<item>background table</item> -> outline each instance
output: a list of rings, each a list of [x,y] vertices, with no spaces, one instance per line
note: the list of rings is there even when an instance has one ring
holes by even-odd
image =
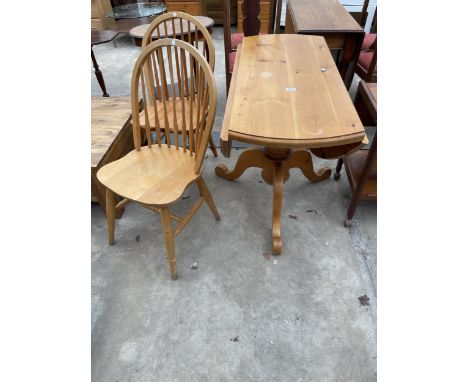
[[[145,24],[132,28],[129,32],[129,36],[133,38],[136,46],[141,46],[142,39],[149,25],[150,24]],[[204,16],[193,16],[201,22],[203,26],[207,29],[211,35],[213,31],[214,20],[208,17]],[[188,34],[188,23],[183,19],[183,34]],[[163,25],[160,25],[159,28],[161,37],[166,37]],[[168,32],[168,36],[172,37],[172,27],[169,22],[167,26]],[[179,23],[175,23],[176,30],[176,34],[180,37],[180,27]],[[156,31],[152,33],[153,38],[157,38],[157,33]],[[192,32],[195,26],[191,23]]]
[[[95,74],[102,91],[103,91],[103,97],[110,97],[106,90],[105,83],[103,76],[100,70],[94,55],[93,49],[92,49],[94,45],[96,45],[112,41],[118,33],[114,31],[110,30],[96,31],[98,30],[91,30],[91,56],[93,64],[95,70]]]
[[[132,112],[131,108],[130,97],[112,97],[106,98],[96,97],[92,97],[91,127],[91,187],[92,195],[100,205],[105,213],[106,209],[105,196],[105,188],[99,181],[96,175],[98,170],[106,164],[119,159],[134,149],[131,119]],[[118,219],[122,215],[123,209],[117,211]]]
[[[130,30],[136,26],[150,23],[158,16],[167,11],[167,6],[162,2],[153,2],[149,3],[136,3],[120,5],[112,9],[112,11],[107,14],[107,17],[117,19],[111,29],[116,31],[119,33],[123,33],[128,34]]]
[[[112,8],[112,11],[107,14],[107,17],[118,19],[131,19],[145,17],[150,17],[158,15],[164,13],[168,7],[162,2],[147,2],[143,3],[135,3],[120,5]]]
[[[351,86],[354,73],[354,68],[357,61],[364,36],[364,30],[341,4],[338,0],[289,0],[287,6],[285,32],[292,33],[324,36],[330,50],[336,51],[338,56],[336,61],[342,78],[347,88]]]
[[[323,180],[332,175],[329,167],[314,171],[311,151],[321,158],[337,158],[359,148],[363,142],[367,143],[363,127],[345,87],[323,37],[318,36],[284,35],[277,34],[246,37],[238,49],[221,134],[221,148],[224,155],[229,157],[231,139],[264,146],[264,148],[249,148],[240,155],[234,169],[230,172],[224,164],[216,166],[216,175],[231,180],[237,179],[249,167],[262,168],[261,177],[273,187],[273,205],[272,228],[273,254],[281,254],[282,244],[280,225],[283,191],[283,184],[288,180],[290,168],[300,168],[305,176],[312,182]]]

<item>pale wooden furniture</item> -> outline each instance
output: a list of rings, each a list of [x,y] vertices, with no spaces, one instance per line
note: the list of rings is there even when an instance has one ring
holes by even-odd
[[[129,36],[133,38],[136,46],[142,46],[142,40],[150,24],[144,24],[132,28],[129,32]],[[213,31],[214,20],[208,17],[204,16],[194,16],[195,19],[198,20],[209,33],[211,35]],[[197,28],[195,24],[190,23],[183,20],[182,30],[182,34],[187,35],[189,32],[189,24],[191,29],[190,32],[192,35],[192,40],[195,40],[197,36],[196,35]],[[160,31],[159,31],[161,38],[173,36],[172,26],[170,23],[167,26],[167,36],[166,36],[163,25],[159,26]],[[175,22],[176,36],[180,39],[181,32],[179,23]],[[158,38],[157,30],[152,33],[152,41]],[[184,36],[184,41],[188,41],[188,38]]]
[[[178,12],[174,11],[160,16],[156,19],[147,27],[142,39],[142,47],[146,46],[155,39],[160,39],[164,37],[171,37],[175,39],[180,39],[187,42],[192,45],[203,54],[204,58],[208,61],[210,67],[214,72],[215,60],[215,51],[213,42],[209,31],[204,26],[200,19],[183,12]],[[210,148],[216,158],[217,156],[217,149],[210,133],[209,140]],[[144,117],[143,112],[140,115],[140,124],[144,126]],[[178,114],[185,112],[181,109],[177,109]],[[187,31],[187,33],[181,33],[181,31]],[[191,74],[195,76],[196,72]],[[155,126],[150,127],[155,128]]]
[[[179,11],[187,13],[193,15],[207,15],[206,8],[206,0],[166,0],[167,10],[168,12]]]
[[[111,97],[107,98],[99,97],[91,97],[91,185],[92,199],[98,202],[105,212],[106,201],[105,197],[106,189],[99,181],[96,176],[99,169],[103,166],[124,156],[133,150],[133,134],[131,120],[131,105],[129,97]],[[117,212],[117,218],[119,218],[123,212],[123,208]]]
[[[230,83],[236,55],[237,48],[245,36],[250,36],[268,33],[279,33],[280,25],[279,26],[282,0],[271,0],[265,1],[255,0],[243,1],[238,2],[238,33],[231,33],[231,28],[224,27],[225,64],[226,76],[226,90],[229,91]],[[231,25],[230,0],[223,0],[223,25]],[[275,3],[276,5],[276,13],[275,10]]]
[[[151,43],[143,49],[135,64],[131,81],[131,92],[134,150],[124,157],[101,168],[97,174],[99,181],[106,186],[106,203],[109,243],[114,244],[115,213],[130,200],[161,214],[161,218],[171,276],[177,279],[175,248],[174,239],[185,227],[205,201],[218,221],[219,217],[214,201],[202,177],[202,167],[216,111],[216,89],[212,69],[198,50],[186,42],[180,40],[164,38]],[[169,207],[183,196],[184,191],[193,183],[197,183],[201,195],[185,217],[181,217],[169,212]],[[144,126],[140,122],[139,98],[143,98]],[[171,224],[172,219],[179,223],[174,229]],[[117,204],[116,195],[125,199]],[[147,146],[142,146],[143,136],[147,142]],[[155,126],[154,133],[150,127],[152,122]],[[166,79],[167,74],[171,80],[169,85]],[[163,60],[164,55],[173,59]],[[175,109],[180,109],[183,113],[177,113]],[[197,76],[188,76],[193,72]]]
[[[223,14],[224,0],[206,0],[206,4],[207,16],[213,18],[217,25],[224,25]],[[230,0],[230,10],[232,24],[233,23],[237,22],[237,0]]]
[[[352,197],[347,212],[347,217],[345,221],[345,226],[349,228],[352,224],[352,219],[356,210],[359,201],[364,200],[369,201],[373,201],[377,200],[377,131],[369,148],[362,148],[338,161],[334,177],[337,181],[340,177],[340,170],[344,162],[348,179],[352,193]],[[367,125],[370,124],[377,126],[377,84],[361,81],[358,87],[354,103],[362,122]]]
[[[222,153],[229,158],[232,139],[264,147],[262,148],[249,148],[241,154],[234,169],[230,172],[224,164],[216,166],[216,175],[231,180],[237,179],[249,167],[262,168],[261,176],[273,189],[272,241],[274,254],[281,254],[282,242],[280,230],[283,184],[288,180],[290,168],[300,168],[305,176],[313,183],[330,177],[331,171],[328,167],[314,171],[311,153],[323,158],[333,158],[340,157],[366,143],[365,132],[323,37],[279,34],[246,37],[238,50],[220,138]]]
[[[286,33],[292,33],[324,36],[329,49],[334,53],[336,62],[340,73],[347,88],[351,86],[354,73],[354,68],[357,61],[364,36],[364,30],[354,19],[342,5],[338,0],[288,0],[286,11],[286,22],[285,29]]]
[[[91,29],[100,30],[111,28],[114,24],[114,20],[105,16],[112,11],[112,8],[110,0],[91,0]]]

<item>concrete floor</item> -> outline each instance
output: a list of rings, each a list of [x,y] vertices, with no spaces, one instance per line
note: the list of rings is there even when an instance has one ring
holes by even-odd
[[[292,170],[290,180],[285,184],[282,221],[283,253],[278,257],[270,257],[272,187],[262,182],[258,169],[248,169],[238,181],[230,182],[215,176],[214,169],[219,162],[233,167],[241,150],[233,150],[231,158],[214,158],[209,150],[205,163],[204,177],[219,209],[221,220],[217,223],[204,205],[176,241],[178,281],[170,280],[159,216],[135,204],[129,205],[116,227],[116,243],[111,248],[107,243],[106,220],[99,206],[92,204],[92,381],[376,381],[376,203],[362,203],[357,209],[354,228],[346,229],[343,224],[350,193],[345,171],[338,182],[332,178],[313,184],[309,183],[298,170]],[[129,95],[130,74],[139,50],[123,35],[115,42],[94,47],[110,96]],[[222,28],[216,28],[213,35],[217,52],[216,76],[220,100],[214,129],[219,132],[225,103]],[[187,198],[173,207],[174,212],[181,214],[190,207],[197,195],[195,186],[187,191]],[[314,165],[334,167],[336,162],[317,159]],[[92,74],[92,95],[102,94]],[[369,296],[369,306],[361,306],[358,297]],[[195,261],[200,265],[196,270],[190,267]]]

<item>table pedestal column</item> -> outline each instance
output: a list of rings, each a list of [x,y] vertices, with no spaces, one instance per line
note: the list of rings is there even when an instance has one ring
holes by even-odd
[[[297,150],[278,148],[269,148],[267,147],[263,149],[255,148],[247,149],[241,153],[233,170],[229,171],[227,167],[223,164],[219,164],[215,170],[216,174],[221,177],[230,180],[234,180],[240,177],[247,168],[254,167],[262,169],[261,175],[265,182],[273,186],[272,239],[273,248],[272,250],[273,254],[277,255],[281,254],[282,247],[281,230],[281,215],[283,192],[283,185],[289,178],[289,170],[292,168],[300,168],[307,179],[312,182],[316,182],[328,178],[331,174],[331,170],[327,167],[322,167],[318,171],[314,171],[312,157],[310,152],[306,150]]]

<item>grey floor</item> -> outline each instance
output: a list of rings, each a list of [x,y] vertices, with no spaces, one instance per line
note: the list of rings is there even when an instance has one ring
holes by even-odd
[[[233,150],[231,158],[214,158],[209,150],[204,169],[204,177],[222,215],[218,223],[204,205],[176,241],[178,280],[173,282],[169,276],[159,216],[137,205],[129,205],[116,227],[116,243],[111,248],[107,243],[106,220],[99,206],[92,204],[92,381],[376,381],[376,203],[362,203],[355,214],[355,226],[348,230],[343,224],[350,193],[345,171],[338,182],[332,178],[311,185],[298,170],[292,170],[290,180],[285,184],[282,221],[283,254],[271,257],[271,187],[261,181],[259,170],[249,168],[238,181],[229,182],[216,176],[213,171],[218,162],[233,166],[241,150]],[[111,96],[129,95],[130,74],[139,51],[125,35],[116,39],[116,47],[111,43],[96,46],[94,50]],[[217,52],[216,77],[219,94],[218,115],[213,130],[220,131],[225,102],[225,85],[222,28],[215,28],[213,35]],[[184,213],[190,207],[197,195],[196,188],[190,188],[184,199],[174,207],[174,212]],[[92,95],[102,95],[92,72]],[[317,159],[314,165],[334,167],[336,162]],[[368,296],[368,306],[360,304],[359,297]],[[198,269],[190,269],[194,262],[198,262]]]

